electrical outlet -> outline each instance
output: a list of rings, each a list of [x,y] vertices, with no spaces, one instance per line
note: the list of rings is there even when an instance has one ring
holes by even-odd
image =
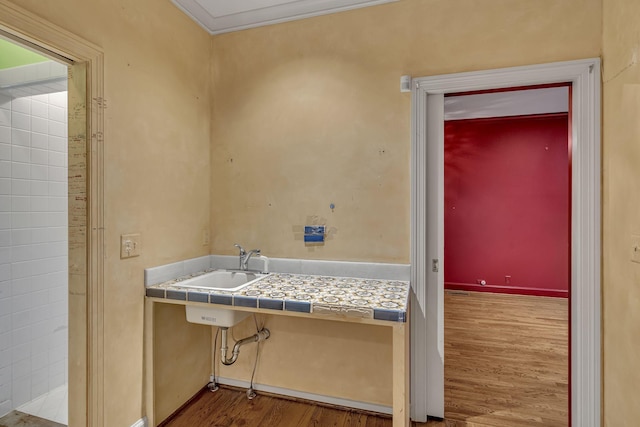
[[[210,243],[209,230],[208,228],[204,228],[202,231],[202,246],[208,246]]]
[[[640,263],[640,236],[636,235],[632,235],[631,248],[631,261],[633,262]]]
[[[141,242],[141,237],[140,233],[134,233],[132,234],[125,234],[121,235],[121,239],[120,246],[121,250],[120,257],[122,259],[140,256],[142,247]]]

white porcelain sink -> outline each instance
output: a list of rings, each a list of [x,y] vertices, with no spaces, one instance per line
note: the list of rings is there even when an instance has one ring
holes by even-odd
[[[243,320],[251,314],[250,312],[239,311],[230,309],[215,307],[206,307],[185,305],[187,322],[222,327],[231,327]]]
[[[211,272],[182,281],[175,283],[175,286],[190,288],[196,288],[226,291],[237,291],[250,284],[266,276],[268,274],[231,270],[216,270]]]
[[[209,290],[232,291],[237,291],[259,280],[268,274],[239,271],[225,270],[217,270],[212,272],[176,283],[176,286]],[[215,306],[208,307],[185,305],[187,321],[194,323],[223,327],[231,327],[243,320],[251,314],[250,312],[241,311]]]

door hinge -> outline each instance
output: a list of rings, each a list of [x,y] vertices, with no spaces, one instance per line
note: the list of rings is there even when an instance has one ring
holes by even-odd
[[[439,270],[439,260],[437,259],[432,259],[432,272],[438,272]]]

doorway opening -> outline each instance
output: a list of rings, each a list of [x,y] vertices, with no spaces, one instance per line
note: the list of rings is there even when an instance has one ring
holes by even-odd
[[[601,242],[600,165],[600,62],[598,58],[419,78],[413,79],[412,116],[411,263],[412,267],[411,358],[411,416],[414,421],[424,421],[429,416],[444,418],[444,267],[444,185],[444,102],[446,94],[569,82],[571,86],[571,189],[570,333],[571,353],[569,374],[572,387],[570,402],[572,424],[586,427],[597,426],[600,422],[600,380],[601,376],[600,333],[601,324],[600,295]]]
[[[67,64],[67,148],[68,248],[68,291],[66,295],[69,313],[68,332],[68,424],[73,425],[102,425],[103,377],[103,290],[104,240],[103,185],[104,100],[103,53],[99,48],[67,31],[11,3],[0,3],[0,34],[5,38],[30,49],[43,56]]]
[[[541,86],[445,95],[444,103],[444,303],[445,417],[450,420],[488,425],[506,424],[519,426],[526,419],[526,425],[569,425],[569,377],[570,215],[570,84]]]
[[[67,64],[49,58],[5,38],[0,38],[0,170],[0,268],[0,321],[2,334],[0,340],[0,399],[0,417],[14,410],[67,425],[67,402],[69,309],[68,304],[68,189],[67,108]]]

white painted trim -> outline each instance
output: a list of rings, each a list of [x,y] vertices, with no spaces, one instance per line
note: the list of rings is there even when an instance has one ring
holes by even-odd
[[[427,341],[427,382],[426,408],[429,415],[444,418],[444,274],[444,208],[440,206],[444,199],[444,94],[435,94],[427,97],[427,104],[426,137],[427,141],[442,140],[442,144],[427,144],[426,154],[427,182],[426,246],[427,250],[426,283],[426,312],[427,337],[437,337],[432,341]],[[437,260],[437,268],[434,270],[430,260]],[[439,363],[428,363],[435,360]]]
[[[418,78],[413,80],[412,117],[412,247],[411,255],[412,282],[419,304],[437,304],[437,301],[423,300],[426,293],[426,272],[428,257],[424,249],[426,242],[427,205],[422,192],[427,188],[426,163],[424,155],[427,142],[427,118],[430,113],[425,106],[430,95],[561,82],[572,82],[572,140],[573,144],[572,181],[572,235],[571,336],[572,424],[581,427],[599,426],[601,413],[601,279],[600,275],[601,263],[601,185],[600,62],[598,58],[574,61]],[[438,340],[437,336],[428,336],[426,331],[412,331],[412,357],[413,361],[428,360],[427,348]],[[412,418],[417,421],[425,420],[427,413],[426,396],[421,388],[412,387]],[[413,369],[412,382],[429,384],[425,369]],[[424,326],[425,320],[412,317],[412,326]],[[439,201],[438,211],[443,210],[443,200]],[[438,332],[443,331],[443,322],[439,323]],[[418,317],[418,310],[413,310],[412,315]],[[438,138],[437,144],[443,144],[443,138]],[[427,363],[441,363],[437,359]]]
[[[392,407],[388,406],[328,396],[300,391],[284,388],[254,383],[253,387],[255,390],[312,401],[373,412],[392,415]],[[220,384],[249,389],[250,383],[247,381],[237,380],[231,378],[220,377],[216,380]]]
[[[397,1],[399,0],[301,0],[289,1],[285,3],[227,15],[214,16],[196,0],[172,0],[172,3],[212,35],[264,26],[340,12]]]
[[[132,427],[146,427],[148,426],[146,417],[143,417],[135,422],[135,423],[130,426]]]

